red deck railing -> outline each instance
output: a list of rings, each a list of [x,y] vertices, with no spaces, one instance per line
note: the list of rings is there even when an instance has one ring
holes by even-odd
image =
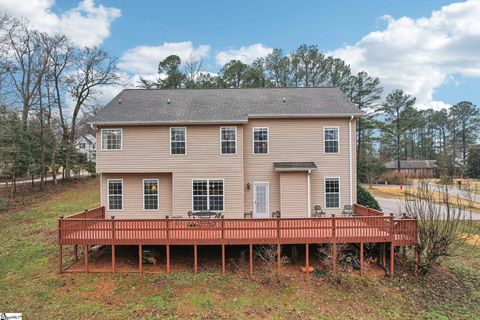
[[[397,219],[392,216],[385,216],[379,211],[355,205],[354,210],[357,216],[341,217],[307,218],[240,219],[105,219],[105,212],[103,207],[93,209],[69,216],[59,220],[59,244],[134,245],[144,244],[159,245],[169,244],[173,245],[204,244],[276,244],[327,243],[355,243],[392,242],[396,245],[407,246],[414,244],[417,236],[416,219]]]

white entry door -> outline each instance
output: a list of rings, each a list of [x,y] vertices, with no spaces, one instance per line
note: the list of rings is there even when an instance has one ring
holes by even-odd
[[[269,184],[266,182],[254,182],[254,207],[253,218],[268,218],[269,216],[268,211],[269,213]]]

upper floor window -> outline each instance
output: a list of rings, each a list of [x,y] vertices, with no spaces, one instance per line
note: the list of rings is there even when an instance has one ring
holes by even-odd
[[[172,155],[185,154],[186,154],[186,128],[182,127],[174,127],[170,128],[170,152]]]
[[[122,148],[122,129],[102,129],[101,132],[102,146],[102,150],[121,150]]]
[[[80,143],[79,146],[80,149],[85,149],[86,147],[85,143]]]
[[[340,206],[340,186],[339,188],[340,179],[336,177],[334,178],[325,178],[325,204],[326,208],[339,208]]]
[[[268,128],[254,128],[253,131],[253,150],[254,154],[268,154],[269,150],[269,133]]]
[[[121,179],[109,179],[108,182],[108,206],[109,210],[122,210],[123,208],[123,180]]]
[[[224,181],[220,179],[213,180],[205,179],[200,180],[193,180],[192,191],[193,195],[193,210],[196,211],[224,211]]]
[[[324,128],[324,147],[325,153],[338,153],[339,147],[339,129],[334,127],[335,128]]]
[[[221,138],[221,154],[235,154],[236,152],[236,127],[222,127],[220,132]]]
[[[144,204],[144,210],[158,210],[159,208],[159,180],[157,179],[144,179],[143,182]]]

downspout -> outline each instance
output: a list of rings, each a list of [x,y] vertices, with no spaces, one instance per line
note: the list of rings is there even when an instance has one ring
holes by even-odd
[[[307,201],[308,209],[307,211],[308,217],[311,217],[311,170],[308,170],[307,179]]]
[[[352,157],[352,122],[354,118],[353,114],[349,121],[349,175],[350,191],[349,204],[353,206],[353,186]]]

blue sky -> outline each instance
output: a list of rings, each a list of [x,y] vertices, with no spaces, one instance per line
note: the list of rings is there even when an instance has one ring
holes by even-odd
[[[387,90],[399,87],[418,97],[420,107],[439,108],[466,99],[480,105],[480,0],[471,0],[466,2],[413,0],[353,1],[173,1],[56,0],[22,1],[21,5],[16,1],[0,0],[0,9],[5,9],[13,15],[26,17],[41,29],[48,31],[64,31],[80,45],[98,44],[119,58],[120,70],[133,82],[141,75],[148,77],[155,73],[157,61],[169,53],[202,58],[205,71],[217,72],[222,61],[238,57],[246,62],[269,52],[272,48],[283,48],[287,53],[303,43],[317,45],[322,50],[345,59],[355,71],[364,70],[379,77]]]

